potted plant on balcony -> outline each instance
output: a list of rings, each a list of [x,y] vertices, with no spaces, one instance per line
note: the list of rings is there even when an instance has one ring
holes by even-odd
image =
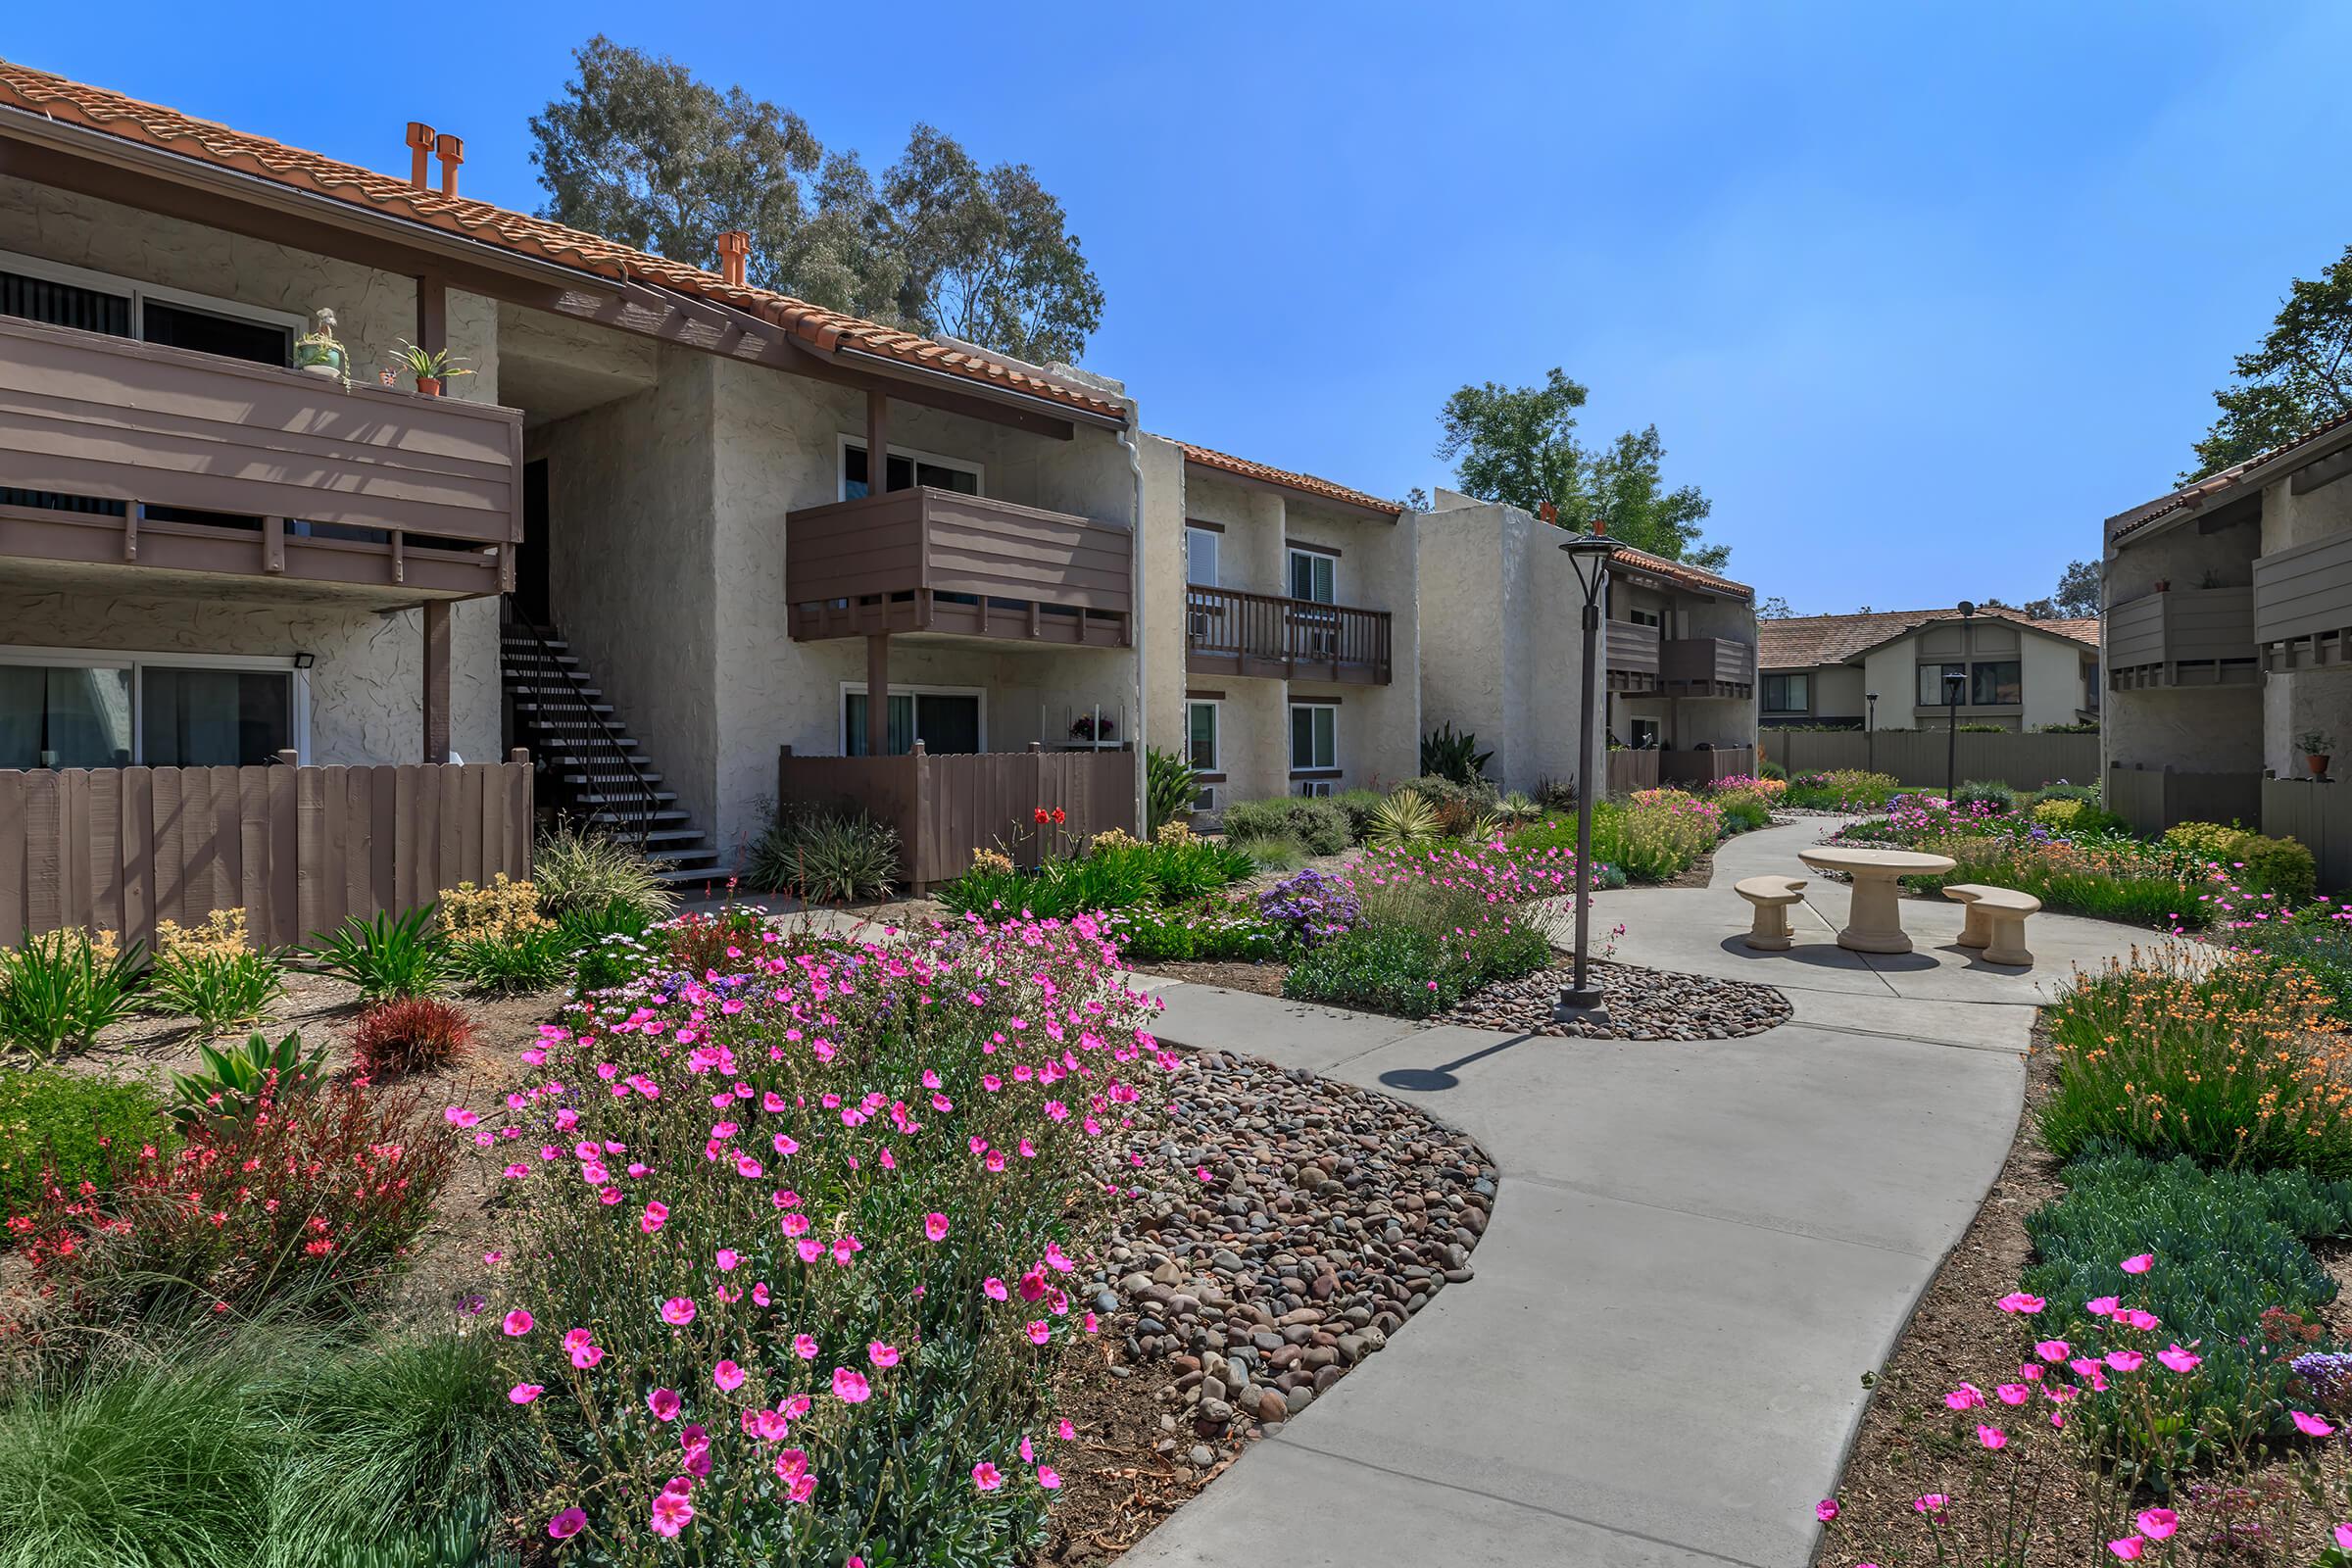
[[[473,372],[452,357],[446,349],[429,349],[398,339],[400,347],[395,359],[396,367],[411,372],[419,395],[440,396],[445,380]]]
[[[294,362],[296,369],[318,376],[338,379],[348,391],[350,360],[348,352],[335,335],[337,320],[331,309],[322,307],[313,314],[311,330],[298,336],[294,344]]]
[[[2302,753],[2309,775],[2315,779],[2326,779],[2330,760],[2331,739],[2325,733],[2315,728],[2301,733],[2295,738],[2295,747]]]
[[[1117,726],[1113,718],[1091,712],[1080,716],[1070,725],[1069,734],[1073,740],[1101,745],[1114,739]]]

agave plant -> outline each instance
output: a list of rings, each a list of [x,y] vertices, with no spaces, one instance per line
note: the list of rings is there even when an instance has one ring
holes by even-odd
[[[1422,739],[1420,751],[1421,773],[1448,779],[1465,787],[1477,785],[1484,777],[1486,765],[1494,754],[1478,751],[1475,734],[1455,731],[1450,720]]]
[[[1494,808],[1494,814],[1507,824],[1518,824],[1537,820],[1544,814],[1544,808],[1522,791],[1512,791],[1503,796]]]
[[[1480,814],[1472,823],[1465,837],[1477,844],[1490,844],[1501,837],[1508,830],[1509,822],[1500,810],[1490,810]]]
[[[1398,790],[1380,802],[1373,808],[1367,843],[1377,849],[1411,849],[1430,842],[1438,836],[1438,819],[1436,811],[1422,796],[1412,790]]]
[[[242,1046],[223,1051],[209,1044],[199,1045],[206,1070],[200,1074],[172,1074],[175,1102],[170,1113],[184,1133],[205,1122],[222,1123],[251,1117],[266,1093],[275,1096],[316,1086],[321,1074],[325,1051],[323,1045],[305,1055],[299,1031],[290,1031],[273,1044],[258,1031]]]

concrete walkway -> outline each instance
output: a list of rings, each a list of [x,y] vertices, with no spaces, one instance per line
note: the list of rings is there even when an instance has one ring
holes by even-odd
[[[1728,942],[1748,920],[1729,883],[1766,870],[1807,875],[1795,856],[1831,823],[1805,820],[1723,845],[1709,890],[1630,890],[1600,896],[1603,924],[1626,923],[1620,959],[1779,985],[1797,1008],[1792,1022],[1749,1039],[1692,1044],[1578,1041],[1419,1025],[1210,988],[1168,984],[1160,1033],[1181,1045],[1240,1050],[1394,1093],[1480,1139],[1505,1175],[1471,1285],[1445,1290],[1391,1345],[1175,1514],[1125,1559],[1131,1564],[1378,1568],[1732,1563],[1777,1568],[1806,1563],[1817,1534],[1811,1506],[1833,1484],[1874,1369],[1999,1169],[2017,1123],[2033,1011],[2072,966],[2128,952],[2136,933],[2097,922],[2035,916],[2028,940],[2044,961],[2032,973],[1988,969],[1955,947],[1959,907],[1904,902],[1920,953],[1866,961],[1830,947],[1845,893],[1816,880],[1796,953],[1762,959]]]

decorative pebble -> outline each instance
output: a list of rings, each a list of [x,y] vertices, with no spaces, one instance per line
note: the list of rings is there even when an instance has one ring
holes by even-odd
[[[1750,1036],[1788,1021],[1792,1009],[1783,994],[1767,986],[1649,969],[1641,965],[1596,962],[1592,970],[1604,991],[1605,1023],[1587,1018],[1561,1025],[1550,1013],[1572,970],[1562,965],[1517,979],[1491,983],[1437,1018],[1440,1022],[1535,1035],[1646,1041],[1693,1041]]]

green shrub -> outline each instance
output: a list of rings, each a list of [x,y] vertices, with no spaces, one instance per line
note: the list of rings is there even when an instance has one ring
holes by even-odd
[[[1286,837],[1234,839],[1229,836],[1227,842],[1240,852],[1249,856],[1257,869],[1271,871],[1290,871],[1301,866],[1307,858],[1304,849],[1294,839]]]
[[[1146,765],[1147,835],[1155,835],[1165,822],[1190,820],[1201,787],[1200,774],[1183,756],[1156,748],[1148,748]]]
[[[1783,801],[1788,807],[1817,809],[1857,811],[1884,808],[1902,787],[1893,775],[1857,769],[1838,769],[1823,773],[1792,776]]]
[[[569,977],[575,942],[562,925],[552,924],[524,931],[453,941],[449,949],[450,970],[467,991],[488,996],[523,995],[559,987]]]
[[[2059,780],[2044,784],[2035,794],[2036,805],[2059,801],[2075,801],[2094,805],[2104,804],[2102,794],[2096,787]]]
[[[2055,799],[2043,799],[2034,805],[2032,811],[2034,820],[2071,837],[2092,834],[2111,834],[2128,830],[2129,824],[2122,818],[2107,811],[2095,802],[2069,796]]]
[[[1663,883],[1682,875],[1713,847],[1722,835],[1723,813],[1713,805],[1677,789],[1643,790],[1623,801],[1603,800],[1593,809],[1592,852],[1597,859],[1621,867],[1633,882]],[[1563,847],[1573,847],[1575,830],[1570,822]]]
[[[222,1050],[207,1043],[199,1046],[204,1068],[193,1074],[172,1073],[173,1101],[170,1115],[185,1132],[203,1128],[217,1130],[227,1123],[251,1120],[266,1096],[280,1099],[317,1086],[322,1075],[325,1051],[323,1045],[304,1054],[300,1033],[291,1029],[273,1043],[257,1031],[241,1045]]]
[[[1452,838],[1465,836],[1480,817],[1494,808],[1499,798],[1493,785],[1480,778],[1467,785],[1445,776],[1425,774],[1403,786],[1426,801],[1437,814],[1439,836]]]
[[[537,888],[544,912],[559,919],[575,909],[604,907],[618,900],[642,913],[649,923],[666,916],[677,905],[676,895],[659,879],[639,849],[600,831],[585,831],[564,824],[541,837],[535,849],[531,880]]]
[[[24,1051],[46,1060],[70,1044],[87,1050],[104,1029],[131,1014],[143,950],[139,943],[118,952],[112,933],[65,930],[29,937],[20,950],[0,949],[0,1045]]]
[[[1152,885],[1153,898],[1161,904],[1179,904],[1198,899],[1221,887],[1253,874],[1258,869],[1252,857],[1223,841],[1193,838],[1137,847],[1127,852],[1141,860]]]
[[[1477,750],[1475,735],[1465,732],[1457,732],[1449,720],[1423,738],[1420,748],[1420,769],[1425,776],[1438,776],[1466,787],[1484,783],[1486,766],[1494,754]]]
[[[2018,801],[2017,792],[2005,781],[1970,780],[1962,783],[1953,795],[1953,804],[1959,808],[1982,807],[2002,814],[2013,812],[2017,808]]]
[[[144,1144],[163,1144],[168,1129],[156,1090],[142,1082],[42,1068],[0,1075],[0,1216],[14,1213],[38,1195],[46,1172],[67,1191],[85,1181],[104,1186],[111,1180],[115,1150],[132,1153]]]
[[[2352,1183],[2317,1183],[2296,1172],[2207,1171],[2185,1156],[2160,1162],[2106,1145],[2091,1145],[2065,1172],[2069,1192],[2026,1221],[2037,1259],[2024,1274],[2021,1288],[2048,1303],[2035,1321],[2038,1336],[2065,1339],[2079,1357],[2177,1344],[2197,1346],[2205,1360],[2192,1379],[2150,1371],[2168,1403],[2161,1420],[2126,1419],[2124,1406],[2147,1381],[2128,1378],[2071,1407],[2071,1420],[2132,1480],[2158,1487],[2180,1471],[2249,1444],[2291,1439],[2288,1360],[2305,1346],[2270,1342],[2262,1314],[2276,1308],[2315,1321],[2337,1295],[2334,1283],[2305,1243],[2352,1234]],[[2162,1320],[2160,1338],[2082,1311],[2083,1302],[2109,1296]],[[2145,1273],[2126,1274],[2119,1261],[2147,1252],[2155,1258]]]
[[[1367,841],[1373,824],[1373,814],[1386,797],[1381,791],[1360,787],[1337,793],[1324,799],[1345,812],[1348,820],[1348,832],[1351,843],[1361,844]]]
[[[1128,909],[1154,902],[1184,903],[1255,871],[1255,864],[1246,853],[1230,844],[1191,838],[1149,844],[1132,840],[1098,843],[1081,856],[1052,858],[1032,872],[1014,868],[1000,856],[985,856],[934,895],[952,911],[1002,914],[1025,909],[1039,918],[1063,917],[1081,912]]]
[[[1294,999],[1406,1017],[1425,1017],[1452,1006],[1483,984],[1536,972],[1550,964],[1549,941],[1531,927],[1512,922],[1509,929],[1465,951],[1437,933],[1416,925],[1369,917],[1352,929],[1299,954],[1285,980],[1284,996]]]
[[[2317,868],[2314,853],[2293,838],[2251,835],[2241,853],[2244,874],[2241,884],[2251,891],[2273,893],[2280,902],[2292,905],[2310,899],[2316,890]]]
[[[1785,766],[1766,758],[1759,760],[1758,767],[1758,776],[1768,779],[1787,782],[1788,774]]]
[[[1723,830],[1727,833],[1753,831],[1770,825],[1771,809],[1765,801],[1751,793],[1734,791],[1719,793],[1710,798],[1723,815]]]
[[[1251,901],[1212,897],[1174,906],[1144,906],[1116,912],[1105,920],[1105,935],[1119,947],[1122,959],[1132,963],[1159,961],[1262,961],[1281,957],[1289,949],[1288,932],[1260,915]]]
[[[318,933],[304,954],[318,971],[358,986],[362,1003],[370,1004],[390,998],[431,995],[445,983],[450,973],[449,942],[434,923],[435,906],[430,906],[396,916],[385,910],[366,919],[351,915],[331,933]]]
[[[193,1018],[202,1032],[211,1036],[258,1020],[284,992],[283,969],[270,956],[255,952],[186,951],[162,954],[150,970],[143,1002],[149,1011]]]
[[[755,888],[791,893],[812,902],[852,902],[885,896],[902,877],[901,847],[897,830],[854,811],[830,810],[797,802],[778,807],[769,826],[751,844],[744,871],[746,883]]]
[[[1336,854],[1348,848],[1354,838],[1350,813],[1331,800],[1297,797],[1275,797],[1232,804],[1223,812],[1223,829],[1228,838],[1290,838],[1315,856]]]

